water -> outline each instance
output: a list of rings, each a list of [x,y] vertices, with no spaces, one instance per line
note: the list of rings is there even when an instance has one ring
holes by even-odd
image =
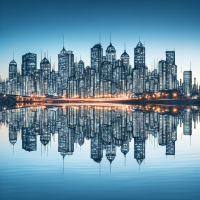
[[[114,105],[116,106],[102,106],[74,106],[66,107],[52,106],[30,107],[0,111],[0,196],[0,200],[18,199],[22,200],[33,199],[106,199],[175,199],[185,200],[192,199],[200,199],[199,187],[200,183],[200,138],[199,107],[176,107],[148,106],[138,107]]]

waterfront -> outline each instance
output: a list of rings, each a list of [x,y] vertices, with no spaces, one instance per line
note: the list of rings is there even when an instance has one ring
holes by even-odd
[[[199,191],[200,175],[199,171],[200,161],[199,157],[200,143],[199,107],[172,107],[148,106],[144,107],[122,106],[90,106],[92,105],[56,106],[30,107],[0,111],[0,118],[1,125],[0,134],[0,200],[15,199],[56,199],[120,199],[124,198],[145,199],[199,199],[200,195]]]

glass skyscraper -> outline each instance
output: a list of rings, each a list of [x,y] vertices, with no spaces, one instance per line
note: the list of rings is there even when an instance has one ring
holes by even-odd
[[[183,90],[184,96],[191,96],[192,92],[192,71],[184,71],[183,76]]]
[[[22,56],[22,63],[21,70],[22,76],[29,76],[34,74],[34,70],[38,69],[37,68],[37,55],[33,53],[30,53],[30,52]]]
[[[95,45],[94,45],[92,49],[91,47],[91,68],[95,69],[96,72],[99,72],[101,68],[101,63],[103,59],[103,49],[100,43]]]

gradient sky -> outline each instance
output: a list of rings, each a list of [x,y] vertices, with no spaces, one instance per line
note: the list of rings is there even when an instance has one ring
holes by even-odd
[[[126,42],[126,48],[130,58],[130,62],[133,67],[134,55],[134,49],[138,42],[140,34],[141,42],[145,42],[146,52],[146,64],[151,70],[154,60],[165,59],[165,50],[176,50],[176,62],[178,69],[178,79],[182,78],[181,69],[186,70],[190,70],[190,60],[192,65],[193,76],[197,77],[197,81],[200,83],[200,0],[151,0],[135,1],[123,0],[75,0],[71,1],[53,0],[45,1],[47,0],[0,0],[0,74],[2,78],[8,77],[8,70],[9,62],[12,60],[14,48],[15,59],[19,69],[21,69],[22,55],[29,52],[36,53],[38,57],[37,69],[41,60],[41,50],[47,52],[57,69],[58,55],[63,45],[63,33],[65,37],[65,46],[66,50],[72,50],[78,61],[82,59],[86,65],[90,65],[90,48],[97,43],[99,43],[99,34],[101,31],[101,41],[104,53],[110,41],[110,32],[112,36],[112,43],[117,52],[117,59],[124,52],[124,42]]]

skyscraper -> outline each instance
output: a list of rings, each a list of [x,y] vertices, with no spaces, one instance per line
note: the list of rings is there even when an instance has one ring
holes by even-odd
[[[134,67],[135,69],[144,68],[145,66],[145,48],[141,42],[139,41],[136,47],[135,49],[134,47]]]
[[[167,88],[168,90],[172,90],[176,89],[176,85],[177,73],[177,66],[175,64],[175,51],[166,51],[166,64],[167,80]]]
[[[106,52],[106,60],[109,62],[114,63],[116,59],[116,51],[114,47],[110,41],[110,45],[107,47]]]
[[[63,48],[60,52],[60,54],[58,54],[58,68],[59,76],[61,77],[61,81],[62,87],[67,87],[67,80],[69,76],[69,69],[67,64],[68,62],[68,58],[69,60],[67,52],[64,47]]]
[[[162,60],[160,61],[159,62],[159,90],[167,90],[167,74],[166,61]]]
[[[22,63],[21,70],[22,76],[29,76],[34,74],[34,70],[38,69],[37,68],[37,55],[33,53],[30,53],[30,52],[22,56]]]
[[[95,45],[94,45],[92,49],[91,47],[91,68],[95,69],[96,72],[99,72],[101,68],[101,63],[103,59],[103,49],[100,43]]]
[[[41,77],[41,94],[49,94],[50,92],[50,79],[51,65],[48,59],[46,58],[45,58],[41,61],[40,65]]]
[[[121,57],[122,63],[125,67],[126,73],[128,76],[129,72],[129,56],[126,51],[125,49],[124,52],[121,56],[120,59]]]
[[[184,71],[183,76],[183,92],[185,97],[191,96],[192,92],[192,71]]]
[[[13,80],[17,75],[17,64],[14,59],[9,63],[9,80]]]
[[[147,72],[148,71],[145,66],[145,48],[141,42],[139,41],[136,47],[135,49],[134,47],[134,61],[133,78],[133,92],[136,93],[143,93],[145,90],[145,83]]]
[[[9,90],[9,94],[15,94],[16,96],[17,92],[17,64],[14,60],[14,58],[9,64],[9,79],[10,85]]]

